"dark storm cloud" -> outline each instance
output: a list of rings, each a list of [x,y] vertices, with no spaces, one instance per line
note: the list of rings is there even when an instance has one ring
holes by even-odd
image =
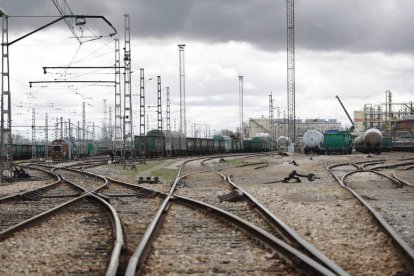
[[[198,40],[209,42],[245,41],[267,50],[284,50],[286,46],[286,0],[280,0],[163,0],[102,0],[98,1],[86,0],[67,0],[74,13],[104,15],[116,26],[121,36],[123,35],[124,13],[131,14],[131,31],[135,37],[144,38],[154,37],[159,39],[175,37],[185,40]],[[374,51],[391,52],[412,52],[414,48],[414,36],[411,28],[414,24],[414,0],[346,0],[295,0],[296,33],[296,46],[316,50],[340,50],[354,52],[369,52]],[[51,0],[26,1],[4,0],[2,6],[9,14],[42,15],[56,15],[57,11]],[[18,22],[14,27],[22,27],[25,22]]]

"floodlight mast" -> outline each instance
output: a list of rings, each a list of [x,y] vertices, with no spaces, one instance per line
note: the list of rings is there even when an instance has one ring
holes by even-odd
[[[113,31],[108,35],[113,37],[117,32],[113,26],[104,16],[88,15],[65,15],[22,36],[10,42],[8,39],[8,16],[4,9],[0,9],[0,15],[2,18],[2,84],[1,107],[1,126],[0,149],[1,158],[0,167],[0,183],[2,180],[4,171],[7,170],[10,177],[12,177],[12,165],[13,159],[12,148],[11,125],[11,99],[9,65],[9,46],[27,37],[52,25],[68,18],[74,18],[78,20],[85,20],[86,18],[101,19],[107,23]]]

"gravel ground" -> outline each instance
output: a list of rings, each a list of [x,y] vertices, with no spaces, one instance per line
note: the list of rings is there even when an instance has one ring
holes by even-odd
[[[389,180],[376,174],[365,172],[350,175],[346,180],[347,185],[350,187],[365,199],[383,217],[412,248],[414,248],[414,194],[414,187],[408,186],[398,187]]]
[[[0,275],[65,275],[69,274],[76,275],[84,274],[91,275],[104,275],[109,261],[113,241],[111,225],[111,220],[101,209],[94,205],[89,203],[82,203],[82,212],[79,214],[79,206],[75,206],[68,210],[53,216],[39,225],[20,231],[4,241],[0,242]]]
[[[352,275],[394,275],[405,270],[398,254],[392,245],[390,240],[376,225],[371,216],[364,207],[355,200],[351,194],[339,185],[325,168],[325,162],[334,163],[345,163],[355,160],[366,161],[366,155],[356,154],[349,156],[315,156],[311,158],[300,154],[293,155],[280,160],[270,159],[271,165],[267,168],[256,170],[247,167],[225,171],[235,175],[234,180],[260,201],[265,204],[268,208],[309,242]],[[293,169],[302,174],[314,173],[321,178],[311,182],[305,180],[301,183],[285,183],[263,184],[270,181],[281,180],[289,174]],[[292,160],[296,160],[298,167],[288,163]],[[389,154],[388,159],[393,157]]]
[[[18,179],[14,182],[10,183],[5,182],[0,184],[0,199],[3,197],[35,189],[48,185],[56,181],[56,179],[51,177],[45,173],[37,170],[26,169],[26,171],[33,177],[28,179]]]
[[[243,233],[198,211],[180,205],[174,204],[169,209],[168,213],[159,233],[152,246],[152,252],[145,264],[143,274],[152,275],[205,274],[262,275],[296,275],[293,267],[283,262],[274,252],[270,252],[263,249],[252,240],[247,238]]]

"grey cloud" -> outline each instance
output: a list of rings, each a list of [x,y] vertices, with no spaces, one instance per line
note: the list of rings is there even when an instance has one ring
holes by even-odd
[[[212,0],[208,1],[192,0],[129,0],[81,1],[67,0],[74,13],[104,15],[115,25],[122,38],[124,21],[123,14],[128,12],[131,16],[131,29],[133,36],[141,38],[166,38],[177,37],[208,42],[245,41],[265,50],[284,50],[286,46],[286,1],[260,0]],[[297,47],[315,50],[337,50],[353,52],[366,52],[377,51],[393,53],[398,52],[412,53],[414,44],[414,34],[408,30],[414,25],[414,2],[409,0],[394,1],[382,0],[344,0],[296,0],[295,5],[296,31]],[[56,15],[57,11],[50,0],[28,1],[3,0],[2,6],[11,14]],[[24,27],[25,22],[18,22],[15,27]]]

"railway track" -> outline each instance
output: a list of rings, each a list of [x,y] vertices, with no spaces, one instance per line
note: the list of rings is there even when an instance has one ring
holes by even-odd
[[[335,275],[332,271],[311,259],[289,245],[250,222],[222,209],[207,203],[181,196],[175,194],[175,189],[184,178],[191,174],[176,179],[170,193],[165,199],[162,205],[136,250],[129,263],[126,275],[132,275],[137,272],[146,273],[212,273],[216,272],[247,273],[256,273],[260,274],[271,273],[285,274],[308,273]],[[259,246],[253,244],[251,240],[258,242]],[[148,248],[152,248],[151,253]]]
[[[378,165],[385,162],[374,162],[365,162],[362,167],[357,163],[350,164],[355,168],[349,171],[349,164],[340,164],[330,165],[326,164],[326,167],[341,185],[350,191],[369,211],[377,223],[386,234],[391,238],[393,245],[398,251],[405,264],[407,270],[414,275],[414,236],[411,232],[413,221],[412,213],[414,212],[412,203],[414,199],[414,187],[404,185],[396,179],[376,170],[383,169],[381,168],[391,169],[402,166],[406,166],[406,164]],[[341,167],[348,167],[347,172]],[[340,170],[339,174],[336,172]]]
[[[116,214],[106,202],[95,196],[88,194],[69,201],[10,228],[0,233],[0,254],[2,261],[0,265],[1,274],[77,274],[100,275],[104,274],[115,275],[117,267],[117,260],[112,256],[118,256],[122,242],[121,228]]]
[[[34,189],[11,195],[0,199],[0,232],[10,227],[44,212],[66,202],[74,197],[80,196],[83,190],[67,183],[55,175],[57,180],[53,183]]]

